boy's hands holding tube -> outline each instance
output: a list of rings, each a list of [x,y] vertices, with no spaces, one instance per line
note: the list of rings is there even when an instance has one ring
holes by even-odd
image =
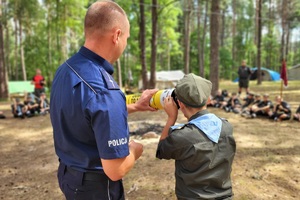
[[[165,139],[168,135],[168,134],[170,127],[174,125],[177,119],[178,113],[178,108],[174,100],[171,96],[167,96],[164,100],[164,109],[168,117],[166,124],[163,129],[160,139],[161,140]]]
[[[164,109],[168,116],[168,118],[171,118],[174,122],[175,123],[177,119],[178,112],[178,108],[174,100],[171,96],[167,96],[164,100]]]

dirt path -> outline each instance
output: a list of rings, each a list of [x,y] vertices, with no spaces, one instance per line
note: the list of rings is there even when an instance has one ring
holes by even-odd
[[[237,144],[237,152],[234,162],[232,176],[235,199],[241,200],[298,199],[300,190],[300,123],[292,121],[278,123],[263,119],[246,119],[232,113],[226,113],[221,110],[211,109],[209,110],[226,119],[234,125],[234,134]],[[57,159],[53,147],[52,130],[49,115],[23,119],[14,119],[3,104],[1,108],[9,118],[0,121],[1,166],[0,199],[9,200],[25,199],[30,200],[47,200],[52,199],[59,200],[63,198],[57,184],[56,175]],[[149,139],[143,140],[134,138],[145,144],[143,156],[137,162],[134,168],[124,179],[127,200],[144,199],[175,199],[174,190],[174,160],[159,160],[155,158],[155,152],[158,139]],[[166,117],[162,110],[154,113],[133,114],[129,117],[129,121],[144,120],[162,123]],[[180,115],[179,122],[185,122],[184,117]]]

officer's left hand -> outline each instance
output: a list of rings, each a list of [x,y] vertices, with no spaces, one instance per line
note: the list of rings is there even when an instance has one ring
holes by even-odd
[[[143,145],[140,143],[138,143],[133,140],[132,139],[129,143],[129,147],[130,151],[133,155],[136,161],[142,154],[143,152]]]

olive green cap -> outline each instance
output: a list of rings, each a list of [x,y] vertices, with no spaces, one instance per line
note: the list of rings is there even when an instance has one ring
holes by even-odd
[[[175,95],[176,93],[178,99],[185,104],[192,107],[203,107],[206,103],[211,94],[212,84],[209,80],[203,78],[192,73],[185,75],[184,76],[178,83],[175,88]]]

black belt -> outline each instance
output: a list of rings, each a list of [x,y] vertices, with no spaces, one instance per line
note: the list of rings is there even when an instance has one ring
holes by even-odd
[[[101,173],[87,172],[82,172],[66,166],[65,169],[66,174],[67,172],[75,176],[80,176],[78,175],[83,174],[82,177],[83,177],[83,181],[107,181],[109,178],[103,173],[105,172]]]

